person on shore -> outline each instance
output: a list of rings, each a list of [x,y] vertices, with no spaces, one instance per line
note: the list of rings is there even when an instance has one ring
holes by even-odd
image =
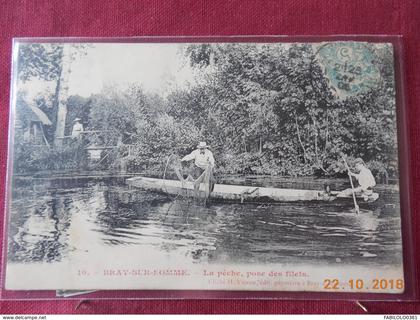
[[[355,168],[358,173],[354,173],[349,170],[349,175],[356,178],[359,185],[353,190],[357,195],[361,195],[366,201],[373,193],[373,188],[376,184],[375,179],[370,169],[367,168],[364,162],[360,157],[355,160]],[[353,191],[351,188],[341,191],[341,195],[346,196],[351,196]]]
[[[181,159],[181,163],[190,161],[194,160],[194,168],[190,171],[186,181],[194,181],[194,188],[197,194],[198,192],[200,183],[204,180],[206,176],[204,173],[208,170],[209,177],[210,191],[212,191],[214,187],[214,180],[213,173],[215,165],[215,160],[213,154],[209,149],[209,146],[204,142],[199,142],[197,149],[193,151],[189,154],[185,156]]]
[[[83,125],[80,118],[75,118],[73,122],[74,123],[73,125],[71,137],[74,138],[80,138],[81,134],[84,130]]]

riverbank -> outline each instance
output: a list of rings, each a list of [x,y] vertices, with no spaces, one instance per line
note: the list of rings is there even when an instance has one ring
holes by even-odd
[[[349,187],[349,182],[348,178],[317,177],[313,176],[301,177],[292,177],[265,175],[222,174],[216,175],[217,183],[223,184],[242,185],[246,185],[260,187],[278,187],[294,189],[323,190],[327,184],[333,190],[341,190]],[[104,171],[48,171],[42,172],[43,171],[29,174],[17,174],[13,175],[14,182],[21,182],[49,180],[108,180],[110,179],[121,182],[125,182],[125,179],[140,176],[156,178],[162,178],[162,174],[155,172],[142,172],[124,173]],[[378,184],[374,189],[380,192],[399,192],[399,186],[396,184]]]

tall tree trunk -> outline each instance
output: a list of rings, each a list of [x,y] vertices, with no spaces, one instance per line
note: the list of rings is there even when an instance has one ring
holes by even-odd
[[[316,124],[315,118],[314,116],[310,117],[312,118],[313,125],[314,143],[315,155],[316,163],[319,164],[318,146],[318,132]]]
[[[296,129],[298,140],[303,151],[304,159],[304,163],[308,162],[307,161],[307,155],[306,150],[302,141],[300,132],[297,118],[297,114],[295,112],[295,121]]]
[[[319,169],[326,173],[327,172],[324,168],[321,162],[319,157],[318,142],[318,130],[316,121],[314,116],[310,117],[312,118],[314,131],[314,143],[315,153],[316,163]]]
[[[57,116],[54,143],[55,146],[62,146],[65,134],[65,130],[67,111],[68,85],[68,80],[70,71],[71,59],[71,45],[64,45],[63,49],[62,64],[59,77],[58,79],[55,93],[57,101],[58,108],[57,109]]]
[[[326,154],[327,148],[329,141],[329,118],[328,109],[326,112],[326,116],[327,120],[326,127],[325,139],[324,154]]]

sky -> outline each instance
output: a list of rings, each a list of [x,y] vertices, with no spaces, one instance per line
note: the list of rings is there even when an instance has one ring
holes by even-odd
[[[87,98],[92,94],[100,93],[103,89],[110,85],[115,85],[123,89],[131,83],[136,83],[141,85],[145,91],[165,95],[172,87],[183,87],[190,83],[194,82],[194,71],[184,59],[180,53],[187,44],[135,43],[101,43],[89,45],[86,55],[77,56],[71,64],[71,72],[69,76],[69,95],[79,95]],[[27,91],[28,98],[34,97],[40,92],[48,88],[52,93],[55,84],[33,79],[24,83],[19,83],[19,88]]]

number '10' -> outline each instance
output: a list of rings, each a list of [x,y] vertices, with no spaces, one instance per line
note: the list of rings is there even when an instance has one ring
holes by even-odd
[[[349,283],[350,289],[362,289],[364,287],[364,283],[362,279],[357,279],[355,280],[351,279],[347,282]]]

